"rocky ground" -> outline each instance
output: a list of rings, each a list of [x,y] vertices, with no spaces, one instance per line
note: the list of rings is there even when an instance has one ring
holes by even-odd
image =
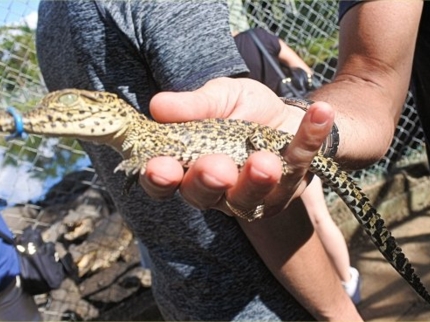
[[[59,288],[46,294],[36,296],[36,300],[45,321],[72,320],[100,320],[102,315],[129,299],[146,293],[150,294],[151,274],[149,270],[142,267],[137,242],[121,215],[115,210],[110,199],[103,190],[90,187],[86,185],[72,194],[64,181],[50,190],[45,199],[37,204],[16,205],[3,210],[2,214],[6,222],[12,231],[18,234],[26,227],[30,225],[42,229],[42,235],[45,242],[53,242],[60,257],[69,256],[73,260],[74,270],[63,282]],[[152,305],[149,298],[148,303],[140,302],[143,307]],[[131,309],[128,313],[132,316],[133,312]],[[60,194],[54,192],[66,191]]]
[[[120,216],[103,190],[91,188],[85,185],[71,193],[71,189],[63,184],[62,188],[63,194],[48,194],[44,202],[36,205],[18,205],[3,210],[3,216],[13,231],[18,232],[30,224],[44,228],[44,240],[56,242],[59,253],[69,252],[77,266],[77,279],[66,279],[60,289],[51,292],[50,296],[39,296],[37,299],[40,304],[45,320],[72,320],[76,319],[154,321],[162,319],[150,292],[151,278],[150,272],[140,266],[137,244],[131,232]],[[357,225],[356,221],[344,206],[335,203],[330,211],[341,228],[350,246],[351,262],[353,266],[358,268],[363,279],[362,290],[362,302],[357,306],[365,321],[387,321],[400,320],[419,321],[430,320],[430,304],[425,303],[385,260]],[[365,189],[371,200],[381,212],[389,227],[425,284],[430,290],[430,200],[428,191],[430,190],[430,176],[420,167],[403,171],[389,180],[383,181]]]

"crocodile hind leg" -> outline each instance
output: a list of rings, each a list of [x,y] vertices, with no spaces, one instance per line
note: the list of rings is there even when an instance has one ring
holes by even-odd
[[[285,148],[291,140],[293,136],[289,134],[280,132],[271,128],[267,127],[262,127],[264,128],[259,128],[253,133],[248,138],[249,142],[255,151],[267,150],[277,155],[280,159],[282,163],[283,171],[284,175],[288,174],[289,170],[286,162],[281,153]]]
[[[132,176],[138,174],[138,172],[144,173],[147,163],[149,160],[149,158],[144,157],[136,155],[132,155],[130,158],[126,159],[119,163],[117,167],[114,170],[114,172],[120,171],[124,171],[127,177]]]
[[[123,188],[122,194],[127,196],[132,186],[138,183],[139,173],[144,173],[148,160],[148,158],[136,155],[132,155],[131,157],[122,161],[118,165],[114,170],[114,172],[121,171],[125,171],[126,177]]]
[[[133,186],[138,184],[139,175],[137,174],[131,176],[127,176],[124,182],[122,193],[123,196],[127,196],[129,194],[130,190]]]

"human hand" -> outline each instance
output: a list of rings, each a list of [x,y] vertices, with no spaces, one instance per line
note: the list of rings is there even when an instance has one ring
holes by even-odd
[[[207,118],[229,118],[242,119],[267,125],[296,135],[283,156],[289,164],[290,174],[282,176],[281,162],[276,155],[266,151],[260,151],[252,154],[239,173],[237,167],[231,158],[226,155],[210,155],[199,158],[188,171],[184,172],[179,162],[169,157],[158,157],[149,161],[145,172],[139,179],[141,185],[150,196],[157,199],[169,198],[178,188],[182,195],[189,203],[201,209],[216,208],[231,216],[232,213],[225,203],[224,197],[237,209],[253,209],[264,202],[265,206],[265,216],[270,216],[278,213],[287,206],[291,199],[301,194],[306,185],[305,175],[312,159],[318,151],[322,143],[331,130],[334,114],[329,105],[323,103],[313,104],[305,115],[299,108],[286,105],[269,89],[260,83],[249,79],[218,78],[210,81],[196,91],[179,93],[165,92],[157,94],[151,101],[150,107],[152,115],[157,122],[182,122]]]

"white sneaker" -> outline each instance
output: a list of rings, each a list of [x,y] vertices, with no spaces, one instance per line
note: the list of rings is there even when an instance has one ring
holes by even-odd
[[[359,273],[357,269],[353,267],[350,267],[349,270],[351,277],[349,281],[347,282],[342,282],[343,287],[351,299],[354,304],[358,304],[361,300],[361,295],[360,291],[361,283],[361,278]]]

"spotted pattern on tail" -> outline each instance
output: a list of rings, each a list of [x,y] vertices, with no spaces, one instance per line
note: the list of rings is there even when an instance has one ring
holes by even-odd
[[[316,156],[311,164],[310,171],[317,175],[325,183],[329,186],[341,197],[365,231],[382,254],[387,260],[398,272],[414,289],[423,299],[430,303],[430,296],[420,279],[415,273],[414,269],[390,232],[386,227],[384,221],[381,216],[371,204],[367,197],[356,184],[352,178],[344,171],[339,168],[336,162],[331,159],[320,156]]]

